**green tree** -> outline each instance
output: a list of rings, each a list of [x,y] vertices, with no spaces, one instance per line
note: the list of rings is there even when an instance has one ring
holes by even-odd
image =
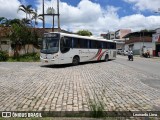
[[[0,17],[0,24],[4,23],[2,22],[7,18],[3,17]]]
[[[24,48],[25,52],[25,54],[27,50],[27,54],[28,53],[28,49],[26,50],[25,47],[26,44],[30,44],[31,42],[31,28],[26,27],[25,25],[17,24],[16,23],[12,25],[11,28],[10,40],[12,41],[12,45],[11,43],[12,48],[14,51],[14,55],[16,58],[19,54],[19,50],[22,48]]]
[[[86,30],[80,30],[76,33],[79,35],[84,36],[91,36],[92,34],[90,31]]]
[[[0,26],[3,26],[8,27],[10,24],[10,20],[8,20],[8,19],[4,17],[0,17]]]
[[[16,24],[13,24],[11,28],[10,41],[11,39],[12,43],[11,46],[14,51],[14,56],[16,57],[20,54],[18,52],[20,49],[21,44],[20,37],[21,28],[20,25]]]
[[[0,23],[2,28],[2,26],[7,27],[11,27],[13,23],[14,24],[17,23],[17,24],[21,24],[22,23],[20,19],[15,19],[17,18],[13,19],[8,19],[4,17],[0,17]]]
[[[12,19],[12,21],[11,19],[9,23],[10,25],[11,26],[14,24],[21,24],[21,20],[19,19]]]
[[[150,31],[146,29],[142,29],[144,30],[141,30],[141,32],[148,32]]]

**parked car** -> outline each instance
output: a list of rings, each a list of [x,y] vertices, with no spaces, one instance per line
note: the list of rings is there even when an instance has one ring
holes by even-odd
[[[128,55],[128,51],[124,50],[123,56],[124,54],[124,56]]]
[[[117,54],[121,54],[123,50],[121,49],[117,49]]]
[[[124,55],[124,50],[122,50],[120,54],[120,55]]]

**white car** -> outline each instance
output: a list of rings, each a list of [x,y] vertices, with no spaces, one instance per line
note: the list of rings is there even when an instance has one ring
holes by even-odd
[[[128,51],[125,51],[124,49],[124,54],[123,52],[124,56],[128,55]]]
[[[122,49],[118,49],[117,52],[117,54],[121,54],[122,53]]]

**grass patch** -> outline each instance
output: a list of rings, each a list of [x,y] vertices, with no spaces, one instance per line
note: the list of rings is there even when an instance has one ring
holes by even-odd
[[[40,54],[38,53],[31,53],[27,54],[21,55],[17,57],[8,57],[10,58],[6,61],[8,62],[39,62],[40,60]]]
[[[104,112],[104,104],[100,101],[96,103],[97,102],[90,101],[90,105],[91,115],[92,117],[97,118],[105,117]]]

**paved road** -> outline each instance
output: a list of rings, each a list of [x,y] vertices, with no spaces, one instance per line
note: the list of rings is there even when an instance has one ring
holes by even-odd
[[[145,58],[138,57],[134,57],[134,61],[132,62],[133,61],[128,61],[127,56],[122,56],[118,55],[117,58],[116,62],[126,66],[129,66],[138,70],[141,70],[145,72],[150,74],[154,74],[158,76],[160,76],[160,57],[159,59]]]
[[[134,57],[134,61],[129,61],[127,60],[127,56],[117,56],[117,60],[115,62],[125,66],[130,67],[136,70],[144,72],[147,74],[154,76],[156,76],[151,79],[152,78],[147,78],[144,80],[140,80],[144,83],[150,86],[151,87],[160,89],[160,79],[157,79],[157,76],[160,76],[160,59],[145,58],[139,57]]]
[[[117,60],[107,62],[103,62],[82,64],[78,66],[44,66],[42,68],[40,63],[20,63],[13,62],[8,63],[4,62],[0,62],[0,111],[8,110],[7,111],[13,110],[24,111],[28,110],[39,111],[43,110],[44,111],[87,111],[91,110],[92,105],[90,101],[95,104],[103,103],[104,110],[108,111],[117,110],[123,110],[127,111],[130,110],[134,111],[139,110],[160,110],[160,95],[159,88],[154,87],[147,84],[144,82],[150,80],[148,79],[160,80],[160,76],[156,76],[151,73],[147,73],[142,70],[132,67],[128,66],[135,63],[129,62],[123,58],[118,57]],[[133,62],[138,62],[138,59]]]

